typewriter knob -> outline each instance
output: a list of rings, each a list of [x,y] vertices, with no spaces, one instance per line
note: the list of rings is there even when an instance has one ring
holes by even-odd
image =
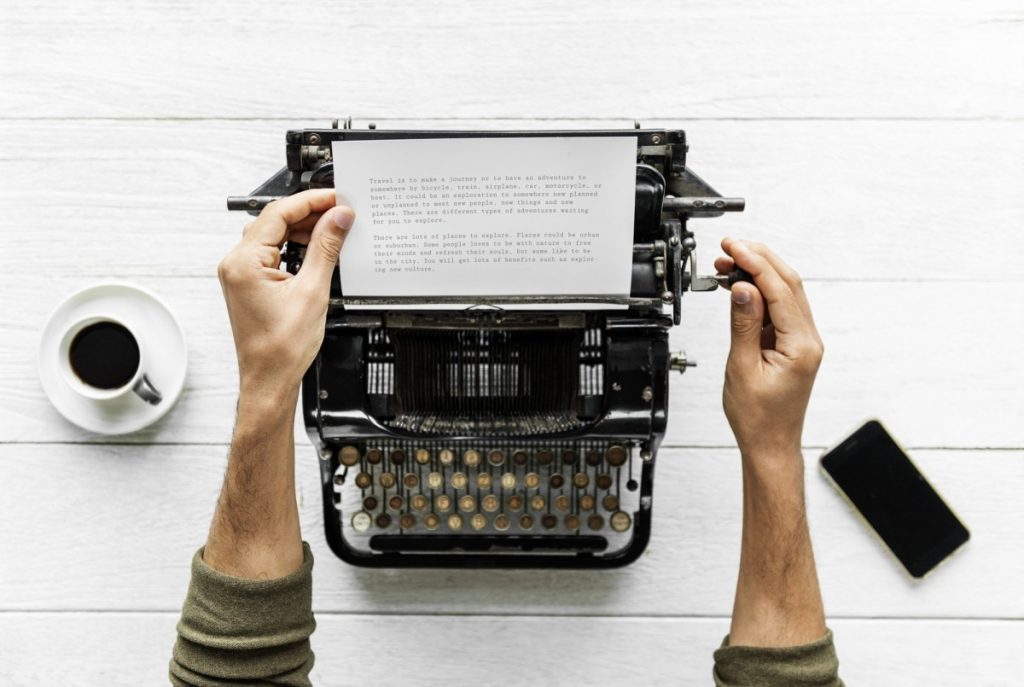
[[[696,367],[697,365],[696,361],[689,360],[685,351],[680,350],[671,355],[669,361],[669,369],[683,374],[688,367]]]

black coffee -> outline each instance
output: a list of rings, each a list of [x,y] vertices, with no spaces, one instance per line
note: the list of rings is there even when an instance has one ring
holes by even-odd
[[[137,341],[128,329],[117,323],[106,321],[90,325],[81,330],[73,339],[70,346],[69,357],[71,368],[84,384],[101,389],[112,389],[120,387],[128,383],[136,373],[140,362],[140,353]]]

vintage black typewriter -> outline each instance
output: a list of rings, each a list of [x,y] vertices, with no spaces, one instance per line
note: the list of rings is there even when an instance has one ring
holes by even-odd
[[[322,480],[325,529],[330,547],[343,560],[360,566],[459,566],[609,568],[631,563],[643,552],[650,538],[655,459],[666,428],[669,374],[693,364],[682,354],[669,352],[668,330],[679,322],[684,291],[711,291],[719,285],[715,278],[696,276],[696,241],[686,221],[744,209],[742,198],[724,198],[686,167],[687,142],[683,130],[468,131],[352,129],[350,120],[340,128],[291,130],[286,135],[286,166],[247,196],[228,198],[228,208],[256,214],[272,199],[310,188],[333,187],[332,141],[381,138],[627,136],[636,138],[636,184],[631,294],[610,304],[620,309],[576,311],[536,309],[558,297],[491,298],[467,309],[435,309],[444,299],[399,298],[383,299],[345,298],[335,269],[324,343],[302,384],[304,422],[317,451]],[[284,268],[295,273],[303,260],[304,245],[287,244],[282,251]],[[432,305],[430,310],[388,310],[397,303]],[[374,309],[345,309],[357,303]]]

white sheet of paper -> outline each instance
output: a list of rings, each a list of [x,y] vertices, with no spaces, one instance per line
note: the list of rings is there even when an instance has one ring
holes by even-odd
[[[565,308],[587,307],[571,303],[571,296],[628,296],[630,292],[635,191],[636,138],[629,136],[587,137],[508,137],[341,141],[333,142],[334,178],[339,203],[352,206],[357,216],[340,256],[342,291],[347,296],[467,296],[466,306],[481,296],[553,295],[567,297]]]

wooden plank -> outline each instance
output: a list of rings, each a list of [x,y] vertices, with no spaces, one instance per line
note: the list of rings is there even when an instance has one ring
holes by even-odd
[[[1024,283],[989,284],[975,281],[944,285],[926,282],[811,282],[807,286],[828,351],[812,399],[804,437],[806,446],[829,446],[861,420],[878,415],[909,446],[1024,448],[1024,424],[1014,421],[1024,393],[1024,369],[1005,363],[1016,358],[1022,323],[1007,314],[1024,311]],[[153,277],[135,279],[165,297],[186,328],[190,351],[190,371],[180,404],[156,426],[116,441],[176,443],[225,443],[230,435],[237,389],[234,349],[219,287],[214,276],[201,279]],[[17,303],[0,324],[0,441],[55,442],[102,440],[63,421],[45,397],[38,381],[38,338],[50,310],[68,294],[93,280],[53,276],[47,270],[28,274],[0,274],[0,289],[9,303]],[[671,379],[670,418],[667,445],[730,446],[734,443],[720,406],[722,376],[729,343],[727,297],[722,293],[695,293],[685,296],[683,325],[672,330],[673,346],[685,350],[700,366]]]
[[[1022,281],[1022,272],[992,262],[992,254],[1024,255],[1024,235],[1015,229],[1024,223],[1024,122],[696,122],[675,120],[649,123],[686,129],[691,144],[690,165],[724,194],[746,196],[749,208],[742,214],[691,223],[699,240],[701,269],[709,270],[720,239],[729,233],[770,243],[810,280],[855,280]],[[260,122],[79,122],[47,128],[45,144],[33,142],[41,129],[37,121],[6,122],[0,129],[0,212],[18,273],[44,271],[49,276],[100,277],[211,276],[217,262],[234,243],[248,216],[225,211],[225,196],[249,192],[284,164],[283,136],[286,129],[327,125],[322,117],[301,120]],[[591,129],[598,122],[495,121],[392,122],[416,128],[547,128],[563,125]]]
[[[217,446],[60,446],[0,445],[0,483],[5,484],[5,497],[0,503],[0,537],[5,553],[0,560],[0,610],[178,610],[186,587],[190,557],[204,539],[221,480],[225,449]],[[315,459],[308,449],[299,451],[298,484],[303,530],[316,554],[314,605],[318,611],[411,613],[605,615],[727,615],[731,612],[740,537],[740,469],[735,449],[664,450],[658,457],[653,541],[640,562],[621,570],[605,572],[466,570],[368,570],[345,565],[327,549],[322,532],[322,505]],[[1024,504],[1019,497],[1024,471],[1020,451],[913,451],[916,461],[973,532],[966,549],[921,583],[911,583],[817,472],[815,451],[806,452],[809,515],[829,617],[1024,617],[1024,562],[1014,544],[1024,538]]]
[[[437,682],[442,675],[461,684],[536,685],[540,684],[645,685],[710,684],[712,653],[728,630],[727,619],[586,618],[320,615],[312,640],[316,661],[311,677],[314,684],[421,684]],[[3,671],[10,685],[69,684],[139,685],[165,683],[176,614],[4,613],[0,615],[0,636],[4,636],[8,662]],[[832,623],[842,675],[847,684],[897,684],[908,687],[950,684],[1013,685],[1019,672],[1019,647],[1024,640],[1024,622],[836,620]],[[443,642],[425,641],[427,637],[443,637]]]
[[[330,3],[267,3],[257,8],[238,0],[210,4],[195,0],[124,7],[104,0],[74,2],[47,0],[6,12],[0,27],[5,97],[0,100],[0,117],[327,117],[351,113],[381,116],[729,117],[950,118],[1022,117],[1024,94],[1020,88],[1024,50],[1018,3],[1011,0],[986,0],[969,4],[871,0],[854,8],[837,0],[808,4],[793,0],[764,5],[753,0],[726,5],[703,3],[549,3],[538,0],[493,4],[441,1],[397,3],[384,10],[369,0],[347,3],[343,12]]]

